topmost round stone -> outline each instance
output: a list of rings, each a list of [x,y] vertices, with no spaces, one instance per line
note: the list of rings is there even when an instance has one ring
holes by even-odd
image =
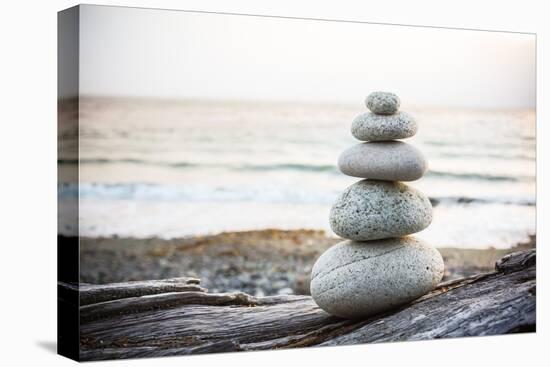
[[[376,114],[385,115],[389,115],[393,114],[397,112],[400,106],[400,100],[396,94],[388,92],[379,92],[374,92],[368,95],[365,101],[367,108],[372,112]]]

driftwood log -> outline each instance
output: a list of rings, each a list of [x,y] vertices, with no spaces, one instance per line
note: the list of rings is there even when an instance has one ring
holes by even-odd
[[[242,293],[228,293],[212,294],[200,287],[197,279],[187,278],[99,285],[80,284],[80,356],[81,360],[92,360],[254,350],[264,350],[325,345],[345,345],[365,343],[488,335],[535,331],[536,319],[536,254],[534,249],[509,255],[496,262],[495,271],[440,284],[434,291],[399,309],[362,320],[346,320],[331,316],[319,309],[309,296],[275,296],[258,298]],[[60,296],[79,290],[78,286],[60,282]]]

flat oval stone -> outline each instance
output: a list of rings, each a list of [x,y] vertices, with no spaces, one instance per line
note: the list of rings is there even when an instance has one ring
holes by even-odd
[[[342,241],[322,254],[313,267],[310,286],[311,295],[318,306],[330,314],[345,318],[363,318],[401,306],[433,290],[442,279],[444,268],[443,260],[439,252],[434,248],[413,237],[404,237],[368,242]]]
[[[421,178],[427,169],[427,162],[423,155],[418,149],[411,145],[400,141],[384,141],[382,142],[370,142],[358,144],[347,149],[341,154],[338,160],[338,166],[341,172],[349,176],[381,180],[396,181],[413,181]]]
[[[432,207],[428,197],[421,192],[400,182],[369,180],[361,180],[347,188],[339,197],[331,209],[329,220],[332,230],[338,235],[344,238],[361,241],[398,237],[418,232],[427,227],[432,222]]]
[[[379,92],[374,92],[368,95],[365,101],[367,108],[371,111],[376,114],[385,115],[389,115],[393,114],[397,112],[400,106],[400,100],[396,94],[388,92]]]
[[[416,122],[413,117],[406,113],[402,112],[386,116],[367,112],[360,115],[355,118],[352,123],[351,130],[352,135],[357,139],[363,141],[379,141],[401,139],[412,137],[417,133],[418,127]]]

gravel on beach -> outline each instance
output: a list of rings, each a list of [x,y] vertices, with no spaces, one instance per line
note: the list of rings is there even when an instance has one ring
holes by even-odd
[[[263,296],[281,294],[309,294],[309,278],[314,261],[327,249],[343,239],[330,237],[320,230],[287,230],[267,229],[263,230],[236,232],[228,232],[212,235],[173,239],[161,239],[157,238],[141,239],[112,237],[108,238],[80,238],[80,282],[99,284],[137,280],[159,279],[186,276],[201,278],[201,285],[211,292],[223,292],[240,291],[257,296]],[[535,236],[531,236],[530,241],[520,244],[508,249],[475,249],[439,248],[445,263],[445,271],[443,281],[493,270],[495,261],[508,253],[534,247],[536,242]]]

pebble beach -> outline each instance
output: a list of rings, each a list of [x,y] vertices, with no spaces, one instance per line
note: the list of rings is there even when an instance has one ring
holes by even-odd
[[[253,231],[225,232],[214,235],[167,239],[155,237],[145,239],[112,237],[92,238],[83,236],[80,242],[81,254],[80,282],[100,284],[135,280],[162,279],[172,277],[190,276],[200,278],[201,284],[212,292],[242,291],[257,296],[283,294],[309,294],[309,279],[314,262],[325,250],[343,240],[319,230],[288,230],[267,229]],[[487,249],[437,248],[445,261],[444,281],[494,270],[494,262],[506,254],[535,247],[536,238],[532,235],[529,241],[519,243],[507,249]]]

